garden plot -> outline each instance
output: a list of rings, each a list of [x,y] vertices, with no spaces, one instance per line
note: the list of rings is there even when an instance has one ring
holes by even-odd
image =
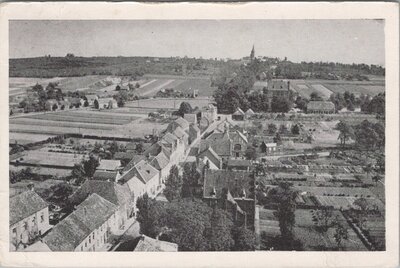
[[[327,196],[328,194],[332,196],[337,195],[341,195],[358,198],[359,197],[372,197],[374,196],[370,190],[366,188],[356,187],[313,187],[301,186],[297,186],[296,189],[298,189],[303,192],[308,192],[312,193],[316,195]]]
[[[335,208],[336,209],[343,209],[358,208],[355,204],[354,206],[354,201],[358,199],[357,197],[331,196],[327,196],[315,195],[315,197],[319,203],[323,206],[331,206]],[[385,208],[384,204],[379,200],[375,198],[372,198],[364,197],[371,208],[376,207],[381,210],[384,210]]]
[[[208,79],[188,79],[186,80],[182,80],[182,82],[178,85],[174,87],[175,89],[180,91],[185,94],[189,94],[193,93],[194,90],[197,90],[199,96],[211,96],[213,95],[216,88],[211,86],[211,81]]]

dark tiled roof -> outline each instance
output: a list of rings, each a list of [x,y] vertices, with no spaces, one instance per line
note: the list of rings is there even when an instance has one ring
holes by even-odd
[[[307,105],[307,110],[315,110],[326,111],[330,111],[335,110],[335,106],[332,102],[326,101],[310,101]]]
[[[49,234],[45,236],[44,241],[49,248],[53,251],[72,251],[92,232],[108,220],[117,209],[115,205],[100,196],[96,194],[92,194],[86,199],[68,216],[54,227]]]
[[[214,150],[210,147],[208,148],[199,154],[199,156],[200,158],[207,157],[213,164],[219,168],[221,168],[222,160]]]
[[[36,192],[28,190],[18,195],[14,196],[10,198],[10,204],[9,211],[10,215],[9,222],[10,226],[22,220],[43,209],[49,206]]]
[[[81,202],[89,195],[95,193],[112,203],[116,205],[121,205],[126,203],[130,201],[131,197],[129,189],[126,185],[121,185],[117,183],[113,182],[96,180],[87,180],[71,197],[71,201],[76,204]]]
[[[96,180],[106,180],[114,181],[116,178],[118,174],[118,171],[110,171],[96,170],[93,176],[93,179]]]
[[[215,190],[216,198],[221,198],[224,191],[229,190],[231,194],[234,198],[239,198],[243,197],[243,190],[245,193],[247,198],[253,198],[254,184],[254,180],[250,172],[237,171],[221,170],[207,170],[205,175],[204,182],[204,188],[203,197],[212,197],[214,189]]]
[[[145,155],[134,155],[130,162],[127,164],[123,170],[123,172],[126,172],[132,169],[134,166],[135,165],[142,160],[144,160],[146,158]]]
[[[135,152],[116,152],[114,156],[114,159],[121,160],[125,160],[129,159],[130,160],[134,158],[136,154]]]
[[[158,170],[145,161],[143,160],[138,163],[137,163],[133,169],[137,177],[143,181],[145,183],[149,182],[151,179],[158,175]]]
[[[158,170],[162,170],[164,168],[169,164],[169,160],[168,159],[164,154],[165,153],[160,152],[157,156],[153,157],[153,158],[150,162],[150,164]]]
[[[229,140],[220,139],[218,140],[202,140],[200,146],[200,151],[203,151],[210,147],[220,156],[230,156],[231,152],[231,141]]]

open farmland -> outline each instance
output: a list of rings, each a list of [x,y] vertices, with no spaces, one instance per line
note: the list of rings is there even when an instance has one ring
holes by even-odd
[[[173,76],[151,75],[147,75],[141,80],[137,82],[142,86],[136,91],[142,96],[152,96],[156,94],[159,90],[164,89],[174,89],[175,91],[179,91],[185,94],[192,94],[194,90],[198,91],[199,96],[211,96],[214,92],[215,88],[211,86],[211,80],[207,77],[191,77]]]
[[[357,96],[361,94],[367,94],[371,96],[376,95],[385,91],[385,83],[384,79],[380,78],[369,81],[356,81],[334,80],[291,80],[291,85],[293,89],[303,97],[308,98],[312,92],[318,92],[321,97],[325,99],[328,99],[331,93],[342,93],[342,94],[346,91],[353,93]]]
[[[141,108],[164,109],[179,109],[181,103],[184,102],[188,102],[193,108],[197,106],[198,107],[200,108],[206,106],[211,103],[212,103],[212,100],[208,98],[185,99],[173,99],[163,98],[160,98],[156,99],[149,99],[130,102],[125,104],[125,107],[132,108]]]

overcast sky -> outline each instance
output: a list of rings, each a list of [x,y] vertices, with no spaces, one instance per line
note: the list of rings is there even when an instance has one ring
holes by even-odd
[[[370,20],[216,20],[178,20],[162,21],[158,20],[102,21],[85,21],[10,21],[9,29],[10,45],[9,50],[11,58],[39,57],[48,54],[55,56],[64,56],[68,53],[73,53],[78,56],[155,56],[159,57],[180,56],[211,58],[239,58],[249,55],[252,46],[255,45],[256,56],[285,57],[292,61],[330,61],[348,63],[384,64],[384,21]]]

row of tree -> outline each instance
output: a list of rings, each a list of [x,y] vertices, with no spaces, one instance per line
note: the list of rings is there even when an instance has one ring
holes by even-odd
[[[371,150],[380,149],[384,148],[385,142],[385,127],[382,122],[372,123],[367,120],[363,120],[360,124],[353,126],[348,123],[344,121],[340,121],[336,126],[336,129],[340,131],[338,139],[339,139],[342,146],[345,146],[347,141],[351,140],[355,140],[356,145],[361,149],[366,150]]]

